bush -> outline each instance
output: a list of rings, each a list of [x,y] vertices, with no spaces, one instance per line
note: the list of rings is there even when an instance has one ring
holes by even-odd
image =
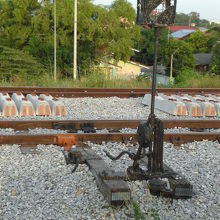
[[[219,88],[220,86],[220,76],[211,76],[207,73],[200,73],[193,70],[187,69],[186,69],[179,73],[175,80],[175,87],[195,88]]]
[[[177,77],[175,79],[175,83],[179,85],[180,87],[180,85],[184,85],[187,81],[194,79],[198,79],[201,76],[200,73],[197,72],[193,70],[189,69],[186,69],[182,70],[182,71],[178,73]]]
[[[97,71],[91,73],[86,76],[82,77],[80,81],[82,81],[80,82],[86,86],[84,87],[101,87],[99,88],[105,87],[106,77],[104,73]]]
[[[45,77],[46,74],[43,66],[37,62],[37,60],[29,54],[21,51],[3,46],[0,45],[0,81],[16,81],[14,82],[20,81],[29,82],[27,81],[33,82],[37,82],[41,77]]]

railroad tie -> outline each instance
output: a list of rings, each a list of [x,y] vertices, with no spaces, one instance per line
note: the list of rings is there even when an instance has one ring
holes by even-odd
[[[41,116],[50,116],[51,114],[51,112],[50,107],[48,102],[42,98],[40,98],[35,94],[29,94],[28,93],[27,98],[33,105],[35,110],[36,115]]]
[[[59,101],[57,98],[53,98],[51,95],[47,94],[42,94],[39,96],[48,102],[50,106],[51,114],[55,116],[66,116],[66,110],[63,102]]]
[[[12,116],[18,116],[18,113],[17,108],[15,103],[11,98],[6,95],[2,95],[1,97],[0,95],[0,106],[1,116],[7,117]]]
[[[22,93],[13,93],[12,98],[14,101],[17,107],[18,112],[20,116],[34,116],[35,114],[34,108],[32,103],[26,98],[24,96]]]
[[[165,95],[161,95],[161,94],[155,97],[155,108],[170,114],[172,115],[179,116],[184,116],[188,115],[187,109],[185,104],[184,103],[184,102],[179,101],[175,98],[172,98]],[[142,102],[142,104],[149,106],[151,105],[151,94],[146,94],[143,99]]]

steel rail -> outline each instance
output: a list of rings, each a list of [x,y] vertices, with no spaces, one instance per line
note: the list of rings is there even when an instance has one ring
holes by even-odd
[[[150,89],[128,89],[106,88],[51,88],[29,87],[0,87],[0,91],[2,92],[6,92],[10,94],[14,93],[15,92],[21,92],[25,95],[31,93],[41,94],[42,93],[50,94],[55,97],[74,97],[72,98],[79,97],[108,97],[117,96],[122,98],[133,97],[139,97],[143,96],[147,93],[151,93],[153,91],[149,88]],[[179,93],[196,94],[220,94],[220,88],[157,88],[157,92],[162,93],[170,94],[175,93],[175,94]]]
[[[106,129],[104,128],[115,130],[119,130],[123,128],[132,128],[136,129],[141,121],[143,122],[145,120],[30,120],[28,121],[21,120],[17,121],[0,121],[0,128],[11,128],[17,130],[21,130],[19,131],[37,128],[55,129],[70,130],[82,130],[85,128],[102,129]],[[166,119],[162,120],[165,129],[169,128],[173,128],[177,127],[195,129],[216,129],[220,128],[220,119],[192,119],[194,120],[186,119],[182,120],[180,119]]]
[[[137,143],[137,138],[136,133],[114,133],[100,134],[94,133],[96,134],[78,134],[58,134],[36,135],[19,135],[21,134],[13,135],[0,135],[0,145],[9,144],[18,144],[24,147],[27,146],[31,146],[41,144],[52,144],[64,146],[66,150],[69,150],[72,145],[78,145],[82,146],[83,143],[89,141],[94,143],[111,142],[122,142],[126,143],[130,142]],[[201,141],[205,140],[216,141],[216,140],[220,141],[220,132],[189,132],[187,133],[168,133],[164,134],[164,141],[172,143],[177,146],[182,145],[180,144],[196,141]]]

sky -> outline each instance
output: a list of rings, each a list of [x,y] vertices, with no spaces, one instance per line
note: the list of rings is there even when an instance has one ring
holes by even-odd
[[[177,0],[177,12],[180,12],[188,14],[189,13],[193,11],[200,13],[200,18],[210,20],[208,21],[220,22],[220,0]],[[110,5],[113,1],[114,0],[94,0],[92,1],[96,4]],[[128,2],[132,3],[133,7],[136,8],[137,0],[128,0]]]

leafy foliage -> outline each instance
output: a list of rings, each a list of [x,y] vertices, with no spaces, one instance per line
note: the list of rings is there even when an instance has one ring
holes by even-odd
[[[134,215],[135,220],[145,220],[146,218],[145,219],[145,214],[141,211],[139,206],[137,202],[134,199],[132,202],[133,207]],[[148,218],[147,219],[160,220],[159,215],[156,209],[152,208],[149,212],[146,213]]]
[[[217,25],[209,29],[209,31],[207,33],[209,37],[208,43],[208,47],[210,51],[214,49],[215,46],[216,48],[216,44],[219,44],[220,42],[220,25]]]
[[[187,41],[191,46],[193,49],[193,53],[203,53],[208,51],[208,40],[209,40],[207,36],[205,36],[201,31],[197,31],[193,33],[189,36],[190,37],[186,39],[186,43]]]
[[[198,27],[206,27],[206,28],[210,27],[210,22],[208,20],[204,19],[200,19],[200,14],[196,12],[190,12],[189,14],[179,13],[177,13],[175,20],[175,24],[177,25],[181,25],[186,26],[191,25],[193,23]]]
[[[133,52],[129,49],[134,46],[134,42],[139,39],[140,33],[139,27],[135,25],[136,14],[130,3],[125,0],[116,0],[109,9],[95,5],[89,0],[78,0],[78,63],[80,71],[89,68],[98,62],[104,56],[112,56],[117,60],[128,60]],[[44,64],[50,72],[52,72],[53,58],[54,9],[54,5],[48,0],[14,0],[6,1],[0,0],[0,25],[1,29],[0,36],[0,44],[29,51],[32,55],[39,58],[42,64]],[[65,76],[69,76],[72,72],[73,50],[73,17],[74,13],[72,0],[57,1],[57,60],[60,72]]]
[[[141,29],[135,24],[136,18],[135,11],[127,0],[115,0],[110,7],[98,6],[93,4],[91,0],[78,0],[78,70],[81,75],[86,75],[91,74],[91,86],[97,83],[101,85],[101,77],[96,75],[100,80],[98,81],[94,80],[93,67],[98,64],[102,60],[110,59],[127,61],[133,54],[132,48],[140,49],[140,52],[131,58],[134,60],[149,65],[153,65],[154,49],[154,34],[152,29]],[[45,70],[50,73],[53,73],[54,33],[54,5],[52,0],[0,0],[0,46],[0,57],[1,61],[0,66],[1,80],[11,80],[17,77],[34,79],[43,74]],[[194,22],[197,26],[208,27],[212,27],[208,33],[208,37],[199,32],[192,34],[189,39],[184,41],[168,40],[168,29],[162,29],[159,41],[159,48],[158,61],[169,68],[170,64],[170,56],[174,53],[174,76],[182,73],[182,70],[186,68],[194,68],[194,62],[193,53],[208,52],[213,52],[212,71],[220,75],[220,43],[220,26],[213,26],[208,25],[207,21],[200,19],[199,13],[193,12],[189,14],[178,14],[176,18],[176,23],[182,25],[187,25]],[[55,1],[57,2],[57,52],[58,76],[69,78],[72,74],[73,50],[73,18],[74,12],[72,0]]]
[[[152,207],[150,214],[151,217],[155,220],[160,220],[158,212],[153,208]]]
[[[39,64],[36,59],[31,56],[30,54],[14,49],[3,46],[0,46],[0,80],[9,81],[14,81],[19,79],[20,80],[24,79],[28,81],[36,80],[37,81],[39,77],[43,77],[45,75],[45,71],[42,65]]]
[[[176,82],[175,87],[180,88],[178,87],[193,88],[219,88],[220,82],[220,76],[213,76],[209,74],[202,74],[191,69],[186,69],[182,71],[181,71],[176,78]]]
[[[145,217],[143,211],[142,213],[138,204],[135,200],[132,201],[133,207],[135,220],[145,220]]]
[[[150,29],[141,29],[141,38],[137,45],[137,48],[141,51],[133,57],[133,59],[141,63],[148,65],[153,65],[154,53],[154,43],[155,39],[154,34],[154,30]],[[164,58],[166,46],[168,45],[168,34],[169,34],[167,29],[162,29],[160,33],[159,41],[158,56],[158,61],[162,63]]]
[[[190,69],[184,69],[185,70],[181,71],[181,74],[178,74],[175,80],[176,84],[179,84],[180,86],[188,81],[192,80],[192,79],[194,80],[199,79],[200,75],[199,73],[194,71]]]
[[[217,42],[215,46],[213,48],[213,57],[212,62],[213,72],[219,75],[220,75],[220,42]]]
[[[15,0],[5,1],[1,0],[0,3],[1,6],[0,21],[1,32],[0,37],[0,43],[7,45],[11,47],[22,48],[26,45],[28,44],[29,39],[32,32],[32,22],[31,22],[34,15],[39,8],[40,6],[39,2],[36,0]]]
[[[179,71],[184,70],[182,69],[190,68],[190,69],[194,68],[195,64],[195,61],[193,55],[193,50],[192,46],[188,43],[187,42],[173,39],[170,39],[169,43],[166,49],[166,51],[165,62],[167,66],[170,66],[170,58],[171,54],[174,54],[173,62],[174,76],[177,76]]]

